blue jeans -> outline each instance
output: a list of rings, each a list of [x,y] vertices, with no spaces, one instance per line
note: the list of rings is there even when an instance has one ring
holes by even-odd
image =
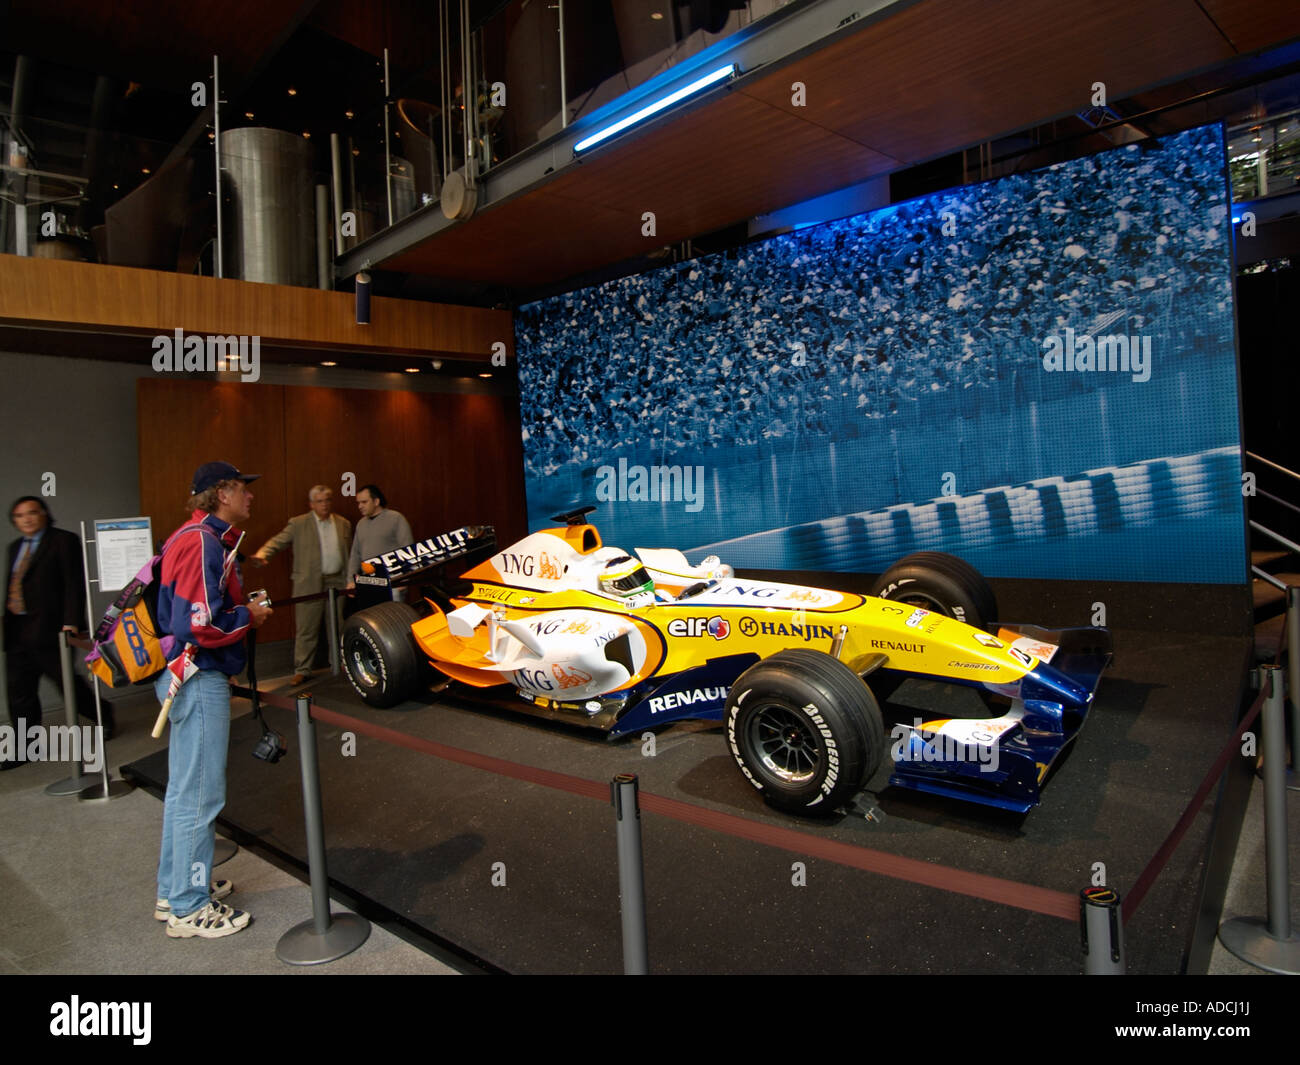
[[[226,772],[230,719],[230,693],[227,675],[215,670],[203,670],[191,677],[180,688],[170,709],[169,776],[166,792],[158,880],[158,897],[168,900],[173,914],[182,918],[208,904],[217,816],[225,804]],[[166,699],[171,674],[165,672],[154,684],[160,702]]]

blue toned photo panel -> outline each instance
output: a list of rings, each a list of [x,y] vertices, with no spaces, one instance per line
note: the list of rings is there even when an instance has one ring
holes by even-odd
[[[515,316],[529,527],[550,525],[549,516],[593,502],[604,541],[624,548],[673,546],[695,560],[714,552],[736,567],[877,573],[912,550],[948,550],[994,577],[1233,583],[1246,577],[1229,205],[1222,134],[1217,125],[939,194],[529,304]]]

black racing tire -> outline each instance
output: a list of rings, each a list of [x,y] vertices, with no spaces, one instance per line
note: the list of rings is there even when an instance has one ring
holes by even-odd
[[[342,636],[342,659],[350,682],[367,705],[379,708],[392,707],[414,696],[428,675],[426,660],[412,636],[411,627],[419,618],[418,612],[408,604],[394,601],[377,604],[354,613],[345,623]]]
[[[919,552],[908,556],[893,565],[876,580],[869,595],[918,606],[957,619],[975,627],[988,630],[997,618],[997,607],[993,591],[975,568],[956,556],[939,552]]]
[[[808,648],[782,650],[745,670],[731,687],[724,716],[728,746],[745,778],[777,809],[806,815],[830,816],[862,788],[878,768],[885,753],[885,736],[880,708],[872,692],[850,668],[825,653]]]

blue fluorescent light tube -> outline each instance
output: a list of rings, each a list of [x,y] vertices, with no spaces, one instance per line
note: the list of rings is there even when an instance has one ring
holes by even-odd
[[[578,142],[574,147],[575,155],[669,107],[687,97],[733,75],[736,69],[735,64],[731,63],[706,75],[607,127]]]

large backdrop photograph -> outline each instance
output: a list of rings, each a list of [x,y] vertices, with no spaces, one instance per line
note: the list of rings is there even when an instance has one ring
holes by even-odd
[[[952,551],[993,577],[1230,583],[1244,581],[1246,566],[1229,205],[1222,129],[1210,126],[1030,172],[952,190],[525,305],[515,314],[529,528],[550,526],[552,515],[591,503],[605,542],[626,548],[676,546],[695,561],[712,552],[738,567],[877,573],[912,550]]]

